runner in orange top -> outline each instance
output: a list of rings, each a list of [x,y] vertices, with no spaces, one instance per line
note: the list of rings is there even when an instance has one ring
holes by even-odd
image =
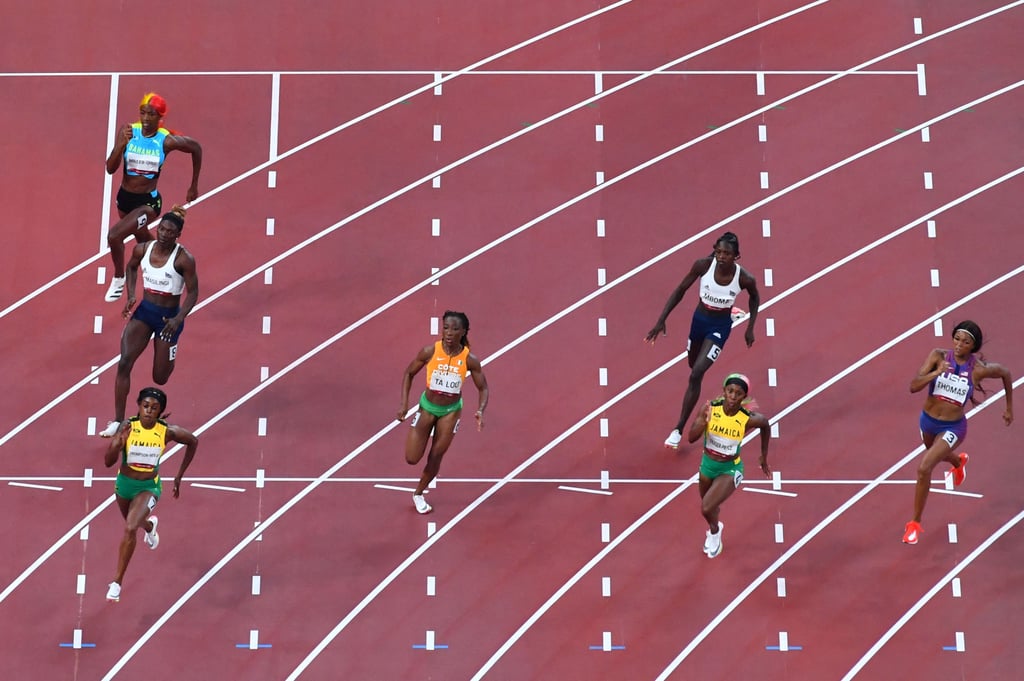
[[[471,353],[468,339],[469,319],[463,312],[445,311],[443,318],[443,328],[440,340],[421,349],[403,374],[400,408],[397,413],[398,420],[403,422],[409,411],[408,403],[413,377],[426,366],[426,390],[422,393],[419,403],[420,408],[413,419],[406,443],[405,454],[407,463],[414,465],[419,463],[427,449],[427,444],[433,435],[426,464],[413,497],[414,506],[420,514],[429,513],[432,509],[423,496],[425,489],[438,474],[442,459],[457,431],[463,406],[462,390],[467,374],[471,377],[479,393],[479,405],[475,415],[478,431],[484,424],[483,418],[489,397],[488,385],[478,358]]]

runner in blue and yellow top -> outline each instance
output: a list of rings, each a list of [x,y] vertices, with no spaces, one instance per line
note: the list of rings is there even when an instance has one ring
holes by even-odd
[[[428,513],[433,509],[425,500],[423,494],[429,484],[438,474],[442,459],[457,431],[463,405],[462,388],[467,375],[471,376],[479,394],[479,405],[475,415],[478,430],[482,429],[484,422],[483,417],[489,397],[488,385],[478,358],[470,352],[468,339],[469,319],[463,312],[446,311],[442,319],[443,326],[440,340],[421,349],[404,373],[401,395],[401,406],[397,413],[398,420],[403,421],[409,413],[408,401],[413,378],[426,365],[426,389],[421,395],[418,411],[413,419],[406,443],[405,453],[407,464],[417,465],[426,451],[428,440],[433,436],[426,464],[413,497],[414,506],[419,513]]]
[[[749,392],[749,381],[746,376],[734,373],[725,378],[723,396],[706,403],[704,409],[694,421],[688,433],[689,443],[704,437],[704,451],[699,472],[699,486],[702,513],[709,526],[703,550],[710,559],[716,557],[722,550],[722,531],[725,525],[719,521],[720,507],[742,483],[744,469],[740,453],[743,438],[751,428],[760,428],[760,468],[767,477],[771,474],[767,461],[770,433],[768,417],[744,407],[744,402]]]
[[[112,175],[124,164],[123,178],[116,198],[119,220],[108,230],[107,241],[110,248],[114,271],[105,299],[109,303],[120,299],[125,285],[125,255],[124,240],[132,234],[140,244],[150,240],[149,225],[160,215],[162,200],[157,184],[167,154],[173,151],[182,151],[192,156],[192,180],[186,192],[186,202],[193,202],[198,196],[198,183],[202,162],[202,148],[196,140],[162,127],[163,119],[167,112],[167,102],[157,93],[147,93],[139,104],[139,122],[122,126],[115,139],[115,144],[106,161],[106,171]]]
[[[120,461],[115,487],[116,500],[125,522],[125,531],[120,544],[115,578],[108,586],[107,600],[118,602],[125,572],[135,549],[138,528],[144,530],[144,541],[150,549],[156,549],[159,541],[157,516],[151,514],[162,492],[162,482],[159,475],[160,459],[168,442],[178,442],[186,446],[186,450],[173,485],[173,497],[178,498],[182,479],[194,456],[198,445],[198,437],[181,427],[168,424],[160,418],[166,407],[166,394],[157,388],[149,387],[140,391],[138,399],[139,414],[124,422],[108,447],[105,456],[105,466],[111,467]]]

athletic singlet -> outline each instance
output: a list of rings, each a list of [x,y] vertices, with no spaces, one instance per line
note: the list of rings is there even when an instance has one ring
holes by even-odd
[[[700,280],[700,301],[709,309],[718,311],[731,309],[740,291],[739,281],[741,270],[740,266],[736,265],[734,277],[728,285],[722,286],[715,281],[716,260],[712,258],[710,267]]]
[[[972,353],[964,364],[957,364],[952,350],[948,350],[944,360],[951,365],[952,370],[941,374],[931,381],[929,388],[929,395],[933,395],[941,400],[962,406],[972,397],[974,388],[973,379],[973,373],[976,362],[976,356]]]
[[[433,355],[426,365],[426,378],[427,388],[432,391],[454,396],[460,395],[463,383],[468,373],[468,362],[469,348],[465,347],[456,355],[450,356],[443,350],[443,341],[437,341],[434,345]]]
[[[155,135],[151,137],[145,137],[142,133],[141,122],[132,123],[132,138],[126,146],[124,153],[124,163],[125,173],[129,175],[143,176],[150,180],[158,177],[166,156],[164,149],[164,142],[170,131],[162,127],[158,129]]]
[[[719,398],[711,402],[711,411],[705,432],[704,445],[706,450],[721,457],[732,458],[739,456],[742,440],[746,431],[746,424],[752,414],[746,409],[741,406],[737,413],[731,416],[724,413],[724,398]]]
[[[161,455],[165,447],[167,426],[166,422],[158,419],[153,428],[149,430],[144,429],[138,416],[130,418],[131,434],[128,438],[123,451],[123,460],[133,471],[157,473]]]
[[[148,292],[160,295],[179,295],[183,292],[185,285],[184,277],[174,269],[174,262],[180,246],[176,243],[174,249],[163,266],[156,267],[150,263],[150,254],[157,241],[153,240],[148,244],[141,262],[144,290]]]

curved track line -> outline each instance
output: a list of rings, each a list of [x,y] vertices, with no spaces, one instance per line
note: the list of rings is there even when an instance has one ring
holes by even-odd
[[[942,578],[883,635],[840,681],[848,681],[856,676],[883,646],[929,601],[955,577],[967,567],[979,556],[1006,533],[1024,519],[1024,509],[998,529],[961,561]]]
[[[882,55],[769,104],[676,147],[579,195],[473,252],[400,295],[378,310],[384,310],[472,259],[555,214],[679,152],[793,99],[889,57],[1014,7],[1024,4],[1024,0],[1018,1],[971,19]],[[607,95],[735,38],[828,1],[820,0],[735,34],[595,96],[539,122],[530,128],[505,137],[402,188],[301,242],[202,301],[192,311],[197,311],[293,254],[385,203],[490,150]],[[829,172],[926,127],[1022,85],[1024,80],[1013,84],[908,130],[827,168],[760,201],[707,229],[700,235],[706,235],[717,227],[746,214]],[[32,421],[45,413],[112,366],[117,361],[116,357],[101,366],[36,412],[0,440],[0,447]],[[692,242],[688,240],[661,254],[661,260]],[[73,272],[96,260],[99,255],[74,268]],[[12,306],[0,312],[0,319],[11,310]],[[71,274],[65,273],[60,280]]]
[[[551,449],[598,416],[648,382],[685,358],[688,354],[684,352],[668,362],[624,390],[594,410],[491,487],[427,540],[363,599],[317,646],[287,679],[293,680],[367,605],[399,576],[409,565],[480,504],[518,476],[519,472],[538,460]],[[835,376],[791,405],[771,419],[771,423],[775,423],[783,417],[899,341],[931,323],[943,313],[939,313],[864,358]],[[1024,271],[1024,266],[960,300],[956,305],[963,304],[1012,276]],[[659,502],[658,508],[669,502],[695,480],[694,476]],[[784,297],[782,294],[763,304],[762,309],[767,309]],[[803,286],[802,282],[783,293],[787,294]],[[529,620],[518,636],[533,622]],[[585,569],[584,573],[592,567],[593,560]],[[578,573],[573,584],[584,574]],[[487,361],[495,359],[498,353],[489,357]],[[563,594],[563,590],[556,594],[555,600]],[[901,227],[894,235],[907,230]],[[605,555],[611,546],[598,555]],[[926,219],[921,219],[912,224],[919,224]],[[746,438],[745,442],[753,438],[755,434]],[[645,514],[644,521],[652,514]],[[852,258],[843,259],[848,263]],[[858,254],[866,252],[863,248]],[[884,238],[879,243],[889,240]],[[813,276],[821,276],[820,272]],[[628,532],[634,529],[632,525]],[[504,648],[498,655],[503,654]]]
[[[632,2],[632,0],[619,0],[612,4],[551,29],[503,50],[402,95],[286,151],[207,192],[184,206],[191,207],[211,197],[284,159],[289,157],[335,134],[366,120],[379,113],[399,105],[409,98],[434,89],[437,86],[473,71],[481,67],[560,32]],[[31,293],[0,311],[0,319],[16,309],[104,256],[110,249],[103,249],[101,244],[100,252],[37,289]],[[108,74],[116,81],[119,76],[119,71]],[[113,138],[113,127],[108,134],[108,141]],[[94,74],[69,74],[73,75],[96,75]],[[110,197],[105,195],[108,205]],[[105,209],[109,212],[109,206]]]
[[[901,468],[925,451],[921,444],[820,522],[755,579],[698,634],[655,680],[664,681],[699,644],[760,585],[773,574],[800,549],[843,513]],[[978,292],[948,307],[911,330],[915,332],[923,328],[976,295]],[[968,412],[968,419],[1003,396],[1004,391],[1000,390],[980,405]],[[1000,279],[1004,280],[1024,271],[1023,265]],[[1023,377],[1014,383],[1015,387],[1024,382]]]
[[[321,642],[293,674],[300,673],[368,604],[424,552],[472,511],[516,477],[519,473],[602,412],[686,357],[685,351],[663,365],[594,411],[496,483],[456,516],[422,545],[360,602]],[[131,647],[103,679],[111,679],[146,642],[203,586],[250,543],[292,507],[340,469],[399,424],[393,421],[318,477],[278,509],[245,537],[176,601]],[[333,342],[340,335],[325,341],[269,378],[233,404],[232,408],[223,412],[196,431],[205,430],[252,397]],[[499,352],[481,362],[485,365],[533,334],[529,333],[502,348]],[[762,305],[762,309],[768,308],[793,289],[803,286],[802,282]],[[947,204],[946,209],[967,199],[962,198]],[[14,587],[13,583],[0,597],[0,602]],[[64,542],[76,533],[74,529],[65,535]],[[964,196],[973,197],[983,190],[976,190]],[[911,224],[920,224],[928,218],[922,218]],[[114,500],[112,495],[103,506],[108,505]],[[999,182],[994,182],[984,186],[988,189]],[[27,574],[23,574],[18,581],[23,581]],[[34,565],[42,564],[42,557]],[[1016,172],[1024,172],[1024,166]],[[820,271],[814,277],[821,277]],[[850,368],[843,375],[854,369]]]
[[[791,185],[724,220],[627,272],[493,353],[485,362],[493,361],[522,342],[595,298],[680,249],[753,209],[776,199],[830,171],[854,160],[867,152],[861,152]],[[508,238],[504,237],[471,253],[366,315],[300,357],[234,402],[231,406],[194,431],[200,434],[290,371],[349,333],[366,321],[396,304],[438,277],[446,274]],[[971,191],[947,203],[811,276],[765,303],[764,307],[771,305],[880,244],[983,192],[1024,172],[1022,167]],[[112,495],[106,502],[84,518],[56,542],[0,593],[0,603],[62,545],[74,536],[104,508],[114,500]],[[89,382],[116,362],[116,357],[88,375],[49,405],[39,411],[0,439],[0,447],[50,408]],[[871,148],[876,149],[973,105],[989,99],[1024,83],[1022,82],[981,98],[909,130]],[[517,232],[535,224],[559,209],[554,210],[520,228]],[[391,429],[393,424],[377,434],[367,445],[374,442]],[[178,448],[168,451],[164,458],[171,456]],[[350,460],[351,455],[342,460],[342,466]],[[365,450],[365,445],[355,452]]]
[[[670,150],[558,205],[541,215],[468,254],[387,302],[340,332],[338,338],[471,260],[487,252],[554,215],[631,176],[724,130],[819,86],[818,84],[789,96]],[[702,237],[827,174],[921,130],[1024,85],[1021,80],[933,118],[835,163],[760,200],[716,223],[694,236],[661,253],[608,284],[593,295],[614,286],[640,271],[666,258]],[[299,243],[202,301],[194,308],[193,313],[263,272],[291,255],[377,207],[474,156],[507,140],[526,133],[519,132],[489,146],[405,187]],[[0,439],[0,447],[34,421],[118,362],[118,357],[114,357],[89,374],[42,407]],[[1024,4],[1024,0],[1020,0],[1013,5]]]

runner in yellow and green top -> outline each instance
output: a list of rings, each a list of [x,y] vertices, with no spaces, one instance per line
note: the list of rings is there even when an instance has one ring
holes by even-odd
[[[145,544],[152,550],[157,548],[159,541],[157,516],[151,514],[161,496],[162,484],[159,474],[161,457],[168,442],[177,442],[185,445],[186,450],[173,485],[173,497],[178,498],[182,479],[196,452],[198,440],[194,434],[178,426],[168,424],[160,418],[166,408],[167,398],[163,391],[154,387],[148,387],[139,392],[138,402],[138,415],[125,421],[111,441],[105,454],[105,466],[110,467],[120,463],[115,485],[115,496],[120,511],[125,521],[124,534],[120,543],[115,578],[108,586],[107,601],[119,602],[124,575],[136,546],[138,529],[143,528]]]
[[[767,477],[771,473],[767,460],[770,437],[770,425],[767,417],[744,406],[749,390],[749,378],[736,372],[726,378],[723,385],[723,396],[708,402],[689,430],[688,441],[692,443],[704,437],[703,454],[699,471],[699,489],[702,513],[709,526],[703,552],[711,559],[721,553],[723,523],[719,521],[720,507],[742,483],[744,468],[740,453],[743,438],[752,427],[760,429],[760,468]]]

